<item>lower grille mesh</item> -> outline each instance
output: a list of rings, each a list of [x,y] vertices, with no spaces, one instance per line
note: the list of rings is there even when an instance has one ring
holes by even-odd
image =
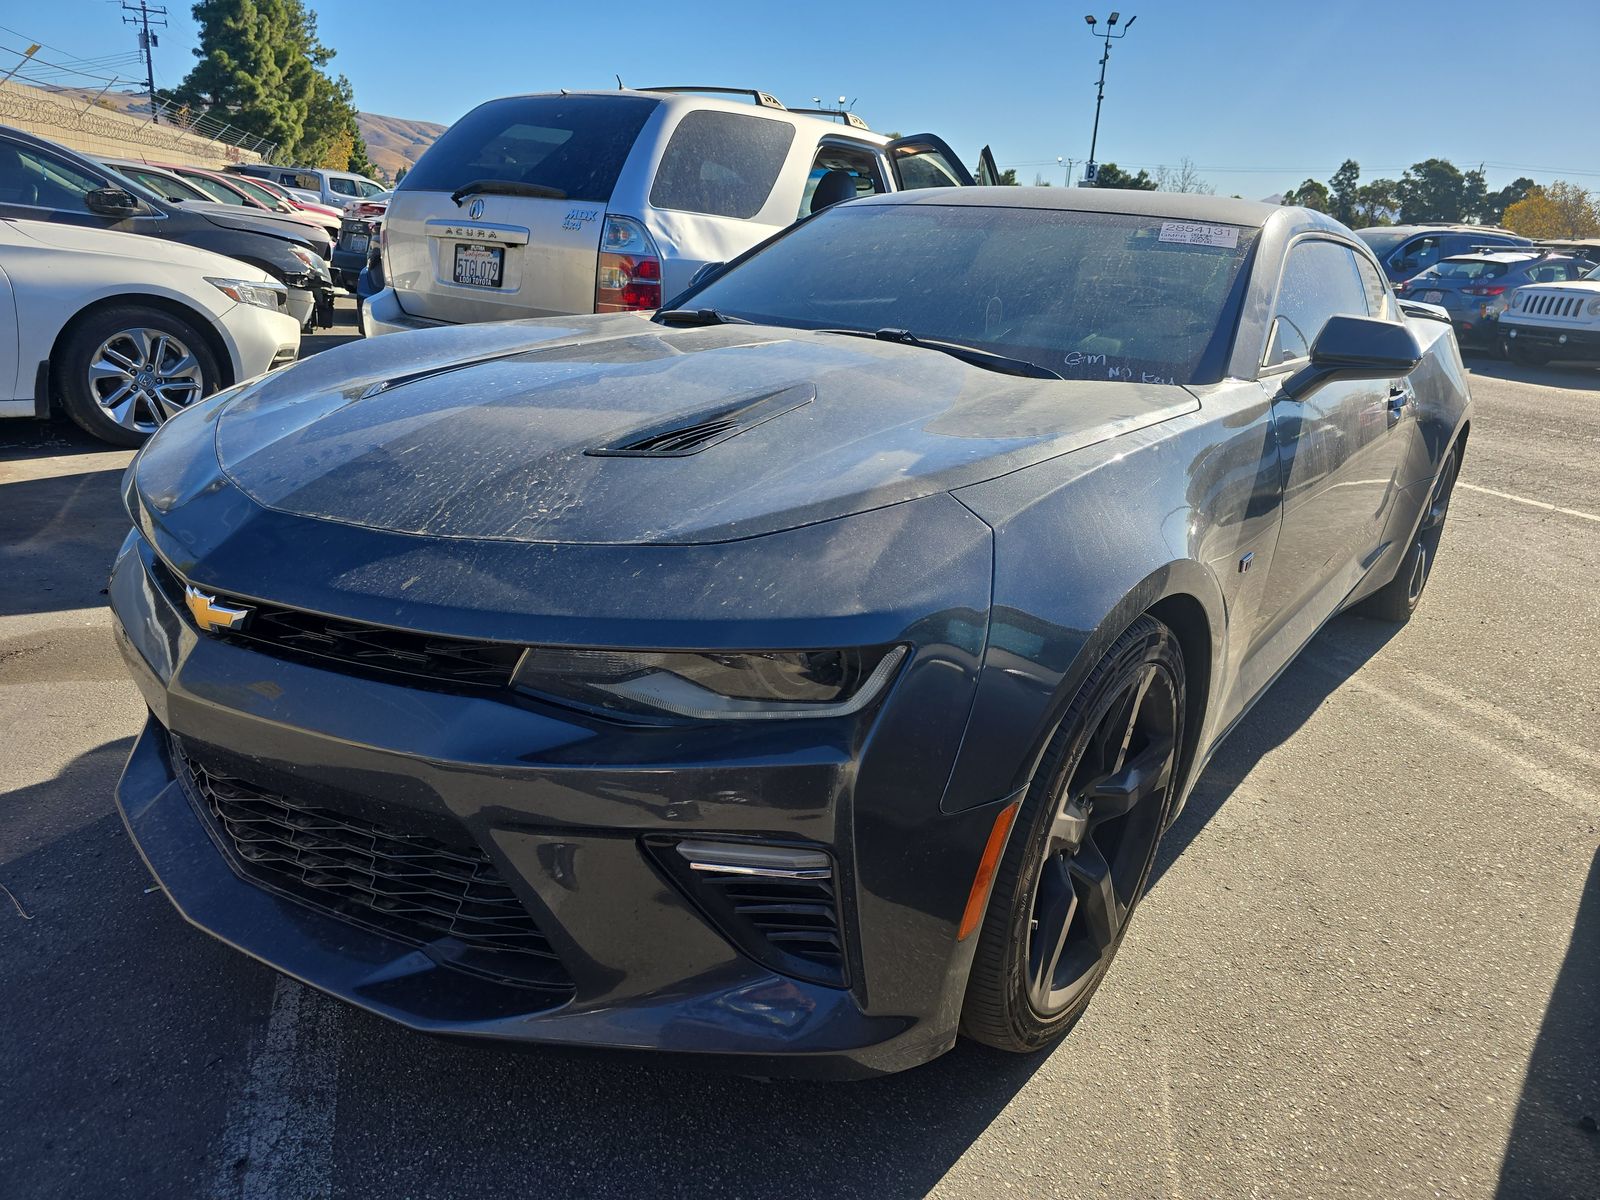
[[[481,850],[452,848],[425,836],[394,831],[366,821],[261,790],[195,762],[175,746],[175,759],[191,784],[236,870],[251,881],[351,922],[418,945],[448,965],[507,982],[570,991],[571,983],[541,930]]]

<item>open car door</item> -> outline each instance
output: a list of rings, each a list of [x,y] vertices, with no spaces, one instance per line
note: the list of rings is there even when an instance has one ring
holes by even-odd
[[[980,152],[977,176],[977,185],[982,186],[998,186],[1002,183],[1000,173],[995,163],[990,147],[986,144]]]
[[[924,133],[901,138],[891,142],[884,148],[892,167],[897,190],[955,186],[973,186],[975,181],[960,159],[943,140],[935,135]]]

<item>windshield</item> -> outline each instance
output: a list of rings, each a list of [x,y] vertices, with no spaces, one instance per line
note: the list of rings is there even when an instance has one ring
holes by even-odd
[[[189,175],[185,177],[197,187],[210,195],[215,201],[236,206],[248,206],[245,197],[229,187],[213,179],[202,176]]]
[[[1214,339],[1232,340],[1227,301],[1258,231],[1233,225],[1201,224],[1125,214],[925,204],[845,204],[807,222],[685,300],[686,305],[758,323],[811,329],[906,330],[918,338],[948,340],[1032,363],[1067,378],[1189,384]]]
[[[283,203],[281,199],[260,186],[253,180],[240,176],[235,176],[232,181],[234,186],[271,208],[277,208]]]
[[[1363,229],[1356,232],[1369,246],[1381,261],[1409,235],[1405,233],[1382,229]]]
[[[1467,281],[1498,278],[1507,273],[1511,266],[1504,262],[1468,259],[1464,260],[1445,260],[1422,272],[1416,279],[1442,279]]]

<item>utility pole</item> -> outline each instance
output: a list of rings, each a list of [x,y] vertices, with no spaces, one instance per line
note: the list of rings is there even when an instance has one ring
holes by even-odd
[[[1097,178],[1098,166],[1096,155],[1099,119],[1104,95],[1106,68],[1110,53],[1110,42],[1125,37],[1136,20],[1136,16],[1130,17],[1120,33],[1113,33],[1120,19],[1120,12],[1112,11],[1106,23],[1104,38],[1103,55],[1101,59],[1094,124],[1089,157],[1086,163],[1083,181],[1085,185],[1093,184]],[[1097,18],[1087,14],[1084,19],[1089,27],[1092,36],[1100,37]]]
[[[152,123],[159,123],[154,84],[152,50],[158,43],[158,36],[150,31],[152,22],[161,27],[165,27],[167,11],[163,6],[150,6],[143,0],[135,5],[126,0],[122,0],[121,6],[125,14],[123,18],[124,23],[138,27],[138,41],[144,55],[147,71],[147,87],[150,99]]]

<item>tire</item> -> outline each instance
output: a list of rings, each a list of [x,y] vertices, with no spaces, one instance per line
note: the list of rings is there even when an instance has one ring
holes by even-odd
[[[162,309],[128,304],[96,313],[78,322],[65,337],[53,368],[57,391],[67,415],[85,431],[102,440],[122,446],[140,446],[167,418],[221,386],[221,370],[206,337],[193,324]]]
[[[1408,621],[1419,603],[1434,566],[1461,460],[1461,452],[1458,445],[1450,450],[1441,466],[1430,495],[1429,502],[1410,547],[1391,580],[1382,588],[1358,603],[1353,611],[1368,618],[1399,623]]]
[[[1546,365],[1551,359],[1549,352],[1542,349],[1521,345],[1514,341],[1508,340],[1505,344],[1508,357],[1515,363],[1522,366],[1537,367]]]
[[[964,1001],[961,1028],[966,1037],[996,1048],[1023,1054],[1045,1049],[1066,1034],[1085,1010],[1111,962],[1146,885],[1160,835],[1170,815],[1178,781],[1185,712],[1185,682],[1182,649],[1169,627],[1145,615],[1120,636],[1086,680],[1051,739],[1019,812],[988,905]]]

